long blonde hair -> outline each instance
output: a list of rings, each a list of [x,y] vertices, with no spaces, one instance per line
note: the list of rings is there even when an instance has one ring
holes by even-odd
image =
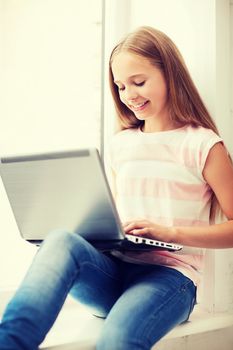
[[[138,127],[145,122],[137,119],[132,111],[129,110],[120,100],[117,86],[115,85],[112,70],[112,63],[115,57],[119,52],[126,51],[145,57],[154,65],[163,72],[167,86],[168,92],[168,103],[171,119],[175,122],[182,125],[190,124],[194,126],[202,126],[211,129],[218,134],[216,125],[211,117],[200,96],[197,89],[194,84],[180,52],[170,38],[162,32],[153,28],[146,26],[137,28],[137,30],[127,35],[113,50],[110,57],[109,66],[109,77],[110,87],[114,101],[117,114],[121,129],[127,128]]]
[[[127,108],[121,101],[119,95],[118,88],[114,82],[112,70],[112,63],[116,55],[123,51],[131,52],[148,59],[149,61],[163,72],[167,86],[168,96],[168,104],[171,120],[178,124],[183,125],[201,126],[212,130],[219,135],[217,127],[201,98],[197,89],[190,75],[183,58],[177,47],[167,35],[160,31],[148,26],[143,26],[133,32],[128,34],[113,50],[110,56],[109,65],[109,77],[110,87],[114,102],[120,129],[133,128],[137,128],[143,125],[144,121],[137,119],[132,111]],[[210,218],[212,222],[214,219],[218,205],[215,195],[213,194],[211,204]]]

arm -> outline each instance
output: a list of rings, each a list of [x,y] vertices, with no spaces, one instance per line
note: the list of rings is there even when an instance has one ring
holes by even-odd
[[[227,219],[224,223],[207,226],[177,227],[166,227],[155,224],[155,223],[143,220],[129,223],[125,225],[125,231],[132,234],[143,235],[165,241],[170,242],[175,242],[187,246],[211,248],[226,248],[233,247],[233,167],[225,148],[221,143],[216,143],[209,152],[203,172],[203,176],[214,192],[218,200],[222,210]]]
[[[221,209],[228,220],[224,223],[212,225],[205,227],[190,227],[186,233],[186,228],[178,227],[174,228],[174,234],[177,239],[182,241],[187,245],[194,245],[199,247],[216,248],[222,248],[233,247],[233,167],[225,148],[221,143],[217,143],[210,151],[203,171],[203,176],[214,192],[219,202]]]

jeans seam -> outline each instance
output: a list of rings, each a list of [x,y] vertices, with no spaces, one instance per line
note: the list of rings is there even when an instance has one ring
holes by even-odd
[[[193,310],[195,306],[196,302],[197,294],[197,290],[196,286],[194,286],[195,290],[195,292],[192,298],[192,302],[191,302],[188,315],[185,321],[183,322],[186,322],[189,318],[189,317]]]
[[[188,285],[194,283],[190,280],[180,286],[179,290],[178,290],[170,296],[171,297],[167,299],[161,304],[160,305],[158,309],[156,309],[155,313],[153,313],[152,317],[150,319],[150,325],[156,319],[156,315],[161,311],[166,304],[167,304],[173,299],[180,293],[181,293],[181,288]],[[149,340],[147,335],[145,338],[146,339],[150,342],[150,338]],[[191,306],[190,305],[189,312],[189,316],[190,314]],[[147,329],[148,327],[148,322],[146,327]],[[192,303],[193,305],[193,302]]]

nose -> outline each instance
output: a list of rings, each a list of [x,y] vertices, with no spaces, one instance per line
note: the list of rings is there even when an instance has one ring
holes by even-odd
[[[133,87],[128,88],[130,87],[126,88],[125,87],[124,95],[124,99],[128,102],[134,101],[136,98],[137,100],[138,94],[135,88]]]

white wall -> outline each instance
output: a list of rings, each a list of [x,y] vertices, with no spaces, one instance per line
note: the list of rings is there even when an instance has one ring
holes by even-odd
[[[230,7],[230,69],[231,67],[230,73],[230,77],[233,77],[233,0],[231,0]],[[231,125],[230,130],[233,130],[233,79],[231,79],[230,84],[231,97],[230,98],[231,104],[230,102],[231,108]],[[232,155],[233,153],[233,145],[232,147]]]
[[[230,0],[215,0],[215,32],[216,42],[215,55],[216,59],[215,66],[216,73],[215,92],[215,112],[215,116],[218,126],[232,155],[233,153],[232,129],[230,126],[232,125],[231,106],[231,91],[233,78],[231,74],[233,64],[232,60],[230,44],[231,32],[231,27],[230,23],[231,19],[231,9]]]

